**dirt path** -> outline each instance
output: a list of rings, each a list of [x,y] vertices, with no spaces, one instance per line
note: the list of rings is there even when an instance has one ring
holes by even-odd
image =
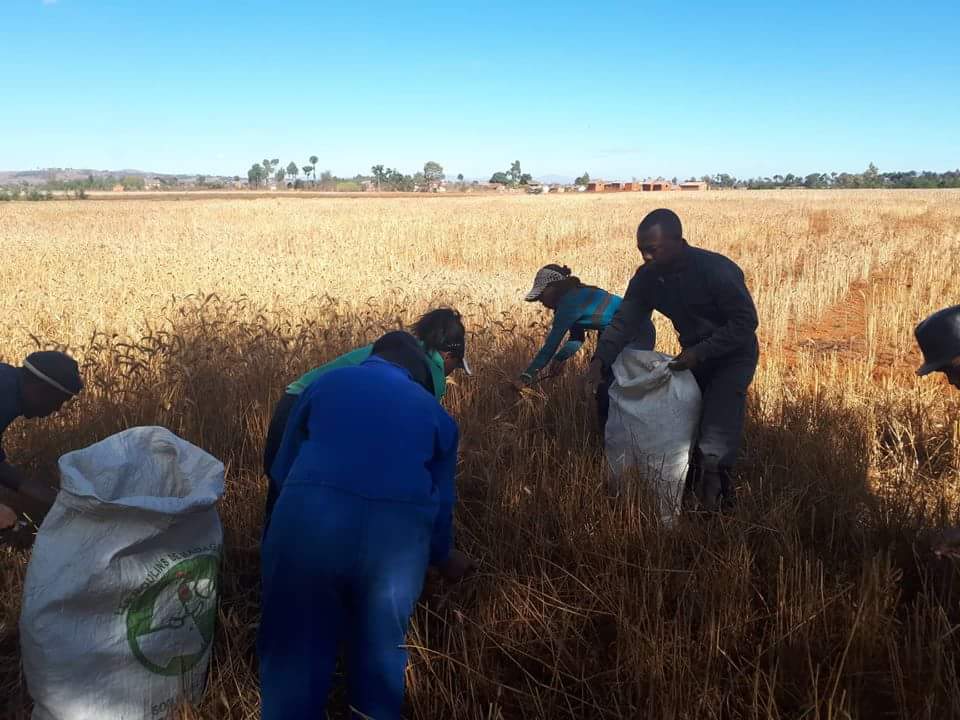
[[[899,271],[908,261],[900,259],[896,263],[876,268],[867,279],[853,282],[841,298],[825,310],[819,318],[792,323],[787,334],[792,339],[782,350],[792,359],[802,353],[810,355],[836,355],[843,363],[855,363],[869,360],[870,350],[867,310],[873,299],[888,294],[904,282],[904,274]],[[872,371],[874,378],[911,373],[920,362],[920,354],[912,342],[900,344],[878,341],[875,346],[875,354]]]

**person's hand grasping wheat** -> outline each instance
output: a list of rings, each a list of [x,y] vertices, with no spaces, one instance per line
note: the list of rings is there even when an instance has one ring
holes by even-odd
[[[0,504],[0,530],[8,529],[14,526],[17,521],[17,515],[15,511],[8,506]]]
[[[936,556],[954,559],[960,559],[960,528],[948,528],[935,535],[933,539],[933,551]]]

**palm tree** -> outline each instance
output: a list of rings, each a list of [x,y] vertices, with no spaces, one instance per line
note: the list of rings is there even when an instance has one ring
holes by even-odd
[[[309,156],[309,161],[311,168],[314,182],[316,182],[316,178],[315,169],[318,162],[318,157],[314,155]]]
[[[381,188],[381,183],[387,176],[389,171],[385,170],[384,165],[376,165],[371,168],[371,172],[377,182],[377,191],[380,192]]]

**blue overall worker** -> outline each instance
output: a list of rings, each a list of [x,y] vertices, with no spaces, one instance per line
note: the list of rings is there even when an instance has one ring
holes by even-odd
[[[918,376],[924,376],[934,373],[942,373],[950,385],[960,390],[960,305],[955,305],[935,312],[917,325],[914,330],[916,341],[923,355],[924,362],[916,372]],[[940,532],[938,541],[934,543],[934,553],[960,560],[960,529],[952,528]]]
[[[446,392],[446,377],[461,368],[467,375],[473,374],[465,357],[466,330],[460,313],[451,308],[437,308],[422,315],[412,327],[411,332],[419,339],[427,357],[431,380],[431,391],[438,400],[442,400]],[[314,381],[331,370],[359,365],[370,357],[373,346],[371,344],[353,350],[319,367],[310,370],[288,386],[283,397],[278,402],[274,410],[265,442],[263,462],[264,474],[269,478],[264,520],[264,532],[266,532],[278,491],[270,471],[282,437],[290,411],[303,391]]]
[[[400,717],[404,699],[405,635],[429,565],[439,568],[448,579],[459,579],[473,564],[451,546],[458,439],[458,426],[433,396],[428,361],[415,337],[392,331],[374,343],[371,357],[360,365],[331,371],[313,382],[293,407],[271,472],[280,487],[271,525],[262,546],[262,616],[258,641],[264,720],[322,717],[340,646],[344,646],[351,707],[363,717],[390,720]]]
[[[533,286],[524,299],[529,302],[538,301],[554,313],[552,327],[541,349],[521,376],[517,388],[534,383],[540,371],[553,361],[554,370],[560,370],[559,366],[578,352],[585,340],[587,331],[604,331],[621,305],[621,298],[598,287],[586,285],[565,266],[550,264],[541,268],[536,274]],[[605,425],[609,408],[609,389],[613,376],[607,368],[596,392],[597,411],[601,429]],[[655,329],[649,317],[646,322],[637,323],[635,340],[651,347],[655,342]],[[561,346],[564,336],[569,336],[566,342]]]
[[[644,262],[634,274],[618,311],[601,338],[590,368],[590,383],[599,383],[639,324],[648,322],[654,309],[671,319],[683,351],[670,363],[673,370],[691,369],[702,391],[702,410],[691,484],[702,509],[711,510],[734,504],[736,493],[730,476],[739,451],[745,418],[746,396],[756,370],[759,354],[757,312],[740,267],[723,255],[690,246],[684,238],[680,218],[667,208],[649,212],[637,229],[637,243]]]
[[[34,418],[45,418],[57,412],[68,401],[83,390],[83,384],[77,363],[64,353],[53,351],[41,351],[30,354],[19,368],[0,362],[0,486],[13,493],[10,501],[17,505],[23,500],[27,509],[45,513],[56,497],[56,489],[41,482],[28,480],[20,469],[10,464],[2,446],[3,433],[17,417]],[[17,521],[14,509],[0,503],[0,528],[9,528]]]

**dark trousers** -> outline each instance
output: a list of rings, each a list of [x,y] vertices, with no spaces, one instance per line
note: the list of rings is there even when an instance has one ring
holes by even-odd
[[[596,408],[599,426],[599,433],[603,437],[609,413],[609,390],[613,380],[613,375],[612,370],[605,368],[602,381],[598,384],[595,395]]]
[[[709,507],[721,498],[725,503],[733,503],[735,492],[730,476],[740,450],[746,413],[747,392],[755,373],[758,360],[757,353],[728,357],[693,371],[702,393],[701,417],[696,451],[687,489],[696,489],[702,504]]]
[[[264,534],[266,532],[278,494],[279,489],[271,474],[270,470],[280,446],[290,413],[299,396],[286,392],[276,405],[269,425],[264,447],[263,464],[264,473],[268,479],[268,486],[264,518]]]

